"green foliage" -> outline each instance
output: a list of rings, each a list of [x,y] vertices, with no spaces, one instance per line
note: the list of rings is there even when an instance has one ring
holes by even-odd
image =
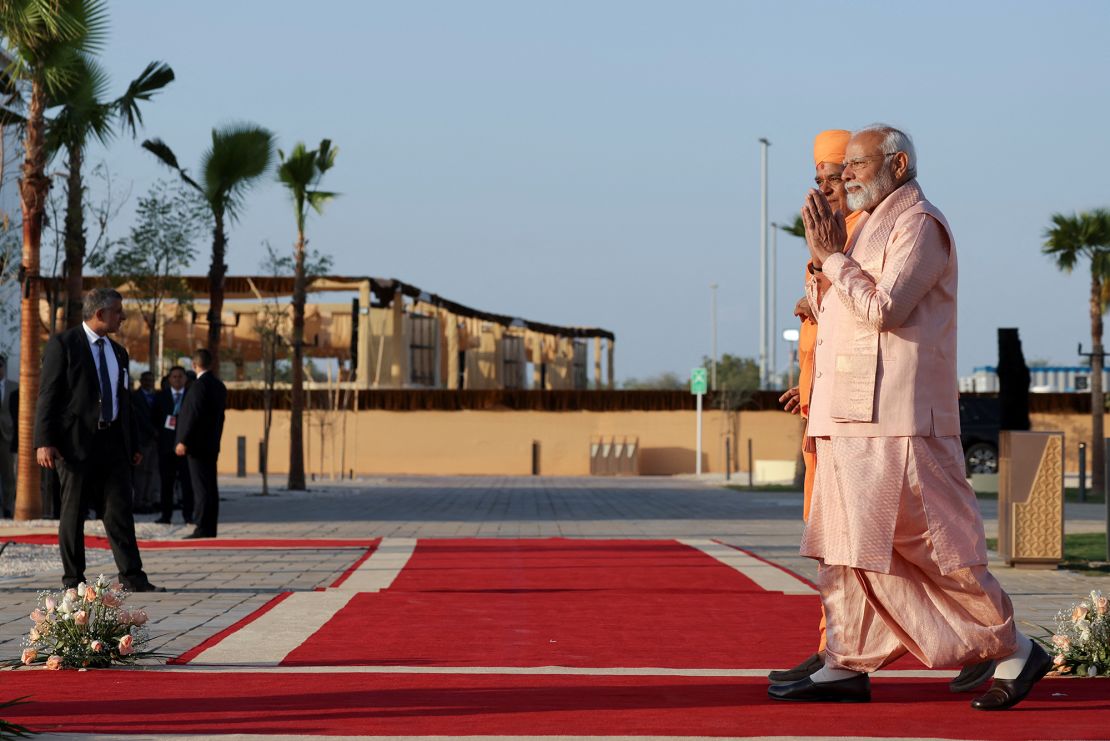
[[[213,129],[211,133],[211,146],[202,154],[200,182],[192,178],[180,165],[174,152],[160,139],[145,140],[141,145],[166,165],[177,171],[183,180],[202,195],[220,224],[226,216],[234,221],[241,210],[243,196],[269,169],[273,159],[274,135],[266,129],[249,123],[240,123]]]
[[[278,169],[278,179],[289,190],[294,202],[296,223],[299,234],[303,233],[308,208],[322,214],[323,205],[339,195],[333,192],[323,191],[317,189],[324,174],[334,166],[338,149],[333,147],[330,140],[324,139],[316,150],[307,150],[302,141],[295,144],[288,157],[280,150],[278,151],[281,162]]]
[[[87,57],[102,49],[107,39],[108,19],[107,3],[103,0],[0,0],[0,44],[11,54],[12,62],[5,71],[6,77],[16,80],[39,80],[47,96],[56,99],[76,83]]]
[[[656,375],[640,379],[632,377],[625,380],[621,385],[622,389],[631,390],[681,390],[688,387],[688,380],[675,372],[665,372]]]
[[[1081,258],[1090,259],[1092,275],[1101,277],[1110,274],[1110,212],[1105,208],[1068,215],[1057,213],[1051,217],[1053,226],[1044,231],[1045,242],[1042,249],[1043,253],[1055,259],[1058,268],[1070,273]]]
[[[279,254],[268,241],[263,241],[266,251],[260,263],[260,269],[264,275],[276,277],[287,277],[293,274],[295,267],[294,257],[290,254]],[[330,274],[333,268],[333,257],[314,249],[306,253],[305,266],[306,277],[310,279]]]
[[[136,220],[129,237],[90,258],[90,267],[107,275],[113,284],[131,283],[136,296],[187,297],[187,290],[179,275],[192,263],[196,253],[194,242],[206,232],[211,218],[204,203],[179,185],[162,180],[155,183],[144,197],[139,199],[136,211]]]
[[[759,366],[755,360],[732,355],[725,353],[719,360],[717,366],[717,386],[719,390],[750,394],[759,388]],[[710,368],[710,358],[704,358],[703,363],[706,368]]]
[[[779,226],[783,231],[793,236],[801,238],[805,238],[805,230],[803,221],[801,215],[797,214],[789,225],[784,224]]]

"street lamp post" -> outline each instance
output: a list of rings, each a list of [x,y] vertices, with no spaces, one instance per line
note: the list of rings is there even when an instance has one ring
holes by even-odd
[[[712,352],[710,386],[712,391],[717,391],[717,363],[718,359],[717,340],[717,294],[718,284],[713,282],[710,286],[712,298]]]
[[[777,330],[777,234],[778,224],[773,222],[770,225],[769,278],[769,297],[768,301],[769,307],[769,328],[768,335],[770,342],[769,380],[773,380],[777,371],[777,343],[778,339]]]
[[[787,388],[793,388],[794,384],[794,370],[797,360],[797,345],[800,335],[799,329],[787,329],[782,332],[782,337],[786,342],[790,343],[790,358],[788,372],[788,381]]]
[[[759,142],[761,146],[761,199],[760,232],[760,336],[759,362],[760,388],[767,389],[768,369],[767,302],[768,280],[767,272],[768,258],[767,233],[768,217],[768,149],[771,143],[765,138],[760,138]]]

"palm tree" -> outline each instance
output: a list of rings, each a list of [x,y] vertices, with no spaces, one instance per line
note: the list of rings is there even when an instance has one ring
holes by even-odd
[[[59,102],[62,106],[58,115],[48,122],[46,132],[48,159],[64,148],[67,154],[67,203],[64,228],[66,297],[65,324],[67,328],[77,326],[81,321],[82,280],[86,247],[83,206],[83,186],[82,169],[86,144],[91,137],[105,144],[112,138],[115,123],[134,136],[142,120],[139,102],[147,101],[175,78],[170,66],[157,62],[150,62],[138,78],[131,81],[123,95],[114,100],[106,101],[107,77],[93,61],[86,58],[76,81]]]
[[[1104,415],[1105,411],[1103,381],[1104,351],[1102,343],[1103,327],[1103,316],[1106,306],[1102,299],[1104,281],[1110,276],[1110,211],[1102,208],[1069,216],[1057,213],[1051,217],[1053,225],[1044,232],[1045,241],[1041,252],[1054,258],[1058,268],[1070,273],[1081,259],[1089,260],[1091,277],[1089,305],[1092,351],[1090,357],[1090,384],[1092,399],[1092,442],[1090,446],[1092,467],[1092,492],[1105,492],[1104,467],[1105,462],[1104,435]]]
[[[13,57],[5,76],[29,83],[24,145],[25,156],[20,184],[23,238],[22,255],[23,286],[21,303],[20,384],[25,403],[20,405],[18,441],[19,448],[18,479],[15,519],[23,520],[40,516],[39,475],[34,457],[33,440],[35,405],[31,402],[38,396],[41,347],[39,339],[39,306],[42,287],[40,276],[40,246],[49,181],[46,175],[45,111],[48,101],[61,95],[66,88],[73,85],[84,57],[101,47],[106,37],[107,11],[104,0],[0,0],[0,41]]]
[[[310,208],[320,214],[325,203],[334,198],[337,194],[316,189],[323,176],[334,164],[337,152],[328,139],[323,139],[317,150],[308,151],[302,141],[295,144],[288,157],[279,150],[281,163],[278,169],[278,179],[289,191],[294,203],[297,238],[294,248],[295,265],[294,272],[292,390],[291,397],[289,490],[304,490],[306,486],[304,470],[303,437],[304,385],[303,355],[306,284],[305,256],[306,252],[305,223]]]
[[[201,194],[213,216],[213,235],[211,261],[208,274],[209,298],[207,346],[214,359],[213,369],[218,373],[222,307],[224,299],[224,278],[226,274],[227,224],[235,222],[242,211],[244,194],[270,169],[274,152],[274,135],[267,129],[248,123],[229,125],[212,130],[212,144],[201,157],[199,184],[181,168],[176,157],[169,147],[159,139],[146,140],[141,145],[179,174],[183,181]]]

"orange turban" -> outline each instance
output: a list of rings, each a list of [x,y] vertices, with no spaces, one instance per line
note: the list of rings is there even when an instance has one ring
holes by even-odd
[[[851,137],[851,132],[846,130],[827,130],[818,134],[814,141],[814,154],[815,166],[819,165],[824,162],[830,162],[838,164],[842,163],[844,159],[847,145]]]

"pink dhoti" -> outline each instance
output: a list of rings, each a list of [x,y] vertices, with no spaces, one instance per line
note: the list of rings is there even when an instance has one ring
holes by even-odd
[[[866,672],[875,671],[908,651],[929,667],[955,666],[1010,655],[1017,647],[1011,601],[986,567],[985,539],[977,502],[964,477],[962,449],[958,437],[817,438],[817,467],[813,503],[802,544],[801,554],[821,560],[818,582],[828,622],[828,666]]]

